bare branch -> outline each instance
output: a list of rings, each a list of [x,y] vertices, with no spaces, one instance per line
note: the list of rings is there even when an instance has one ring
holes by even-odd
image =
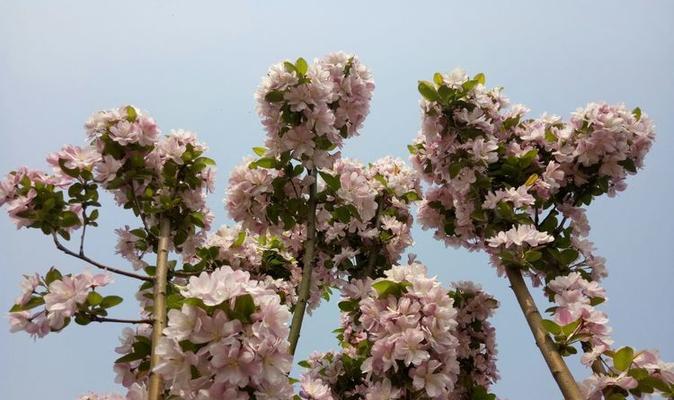
[[[153,278],[111,267],[100,263],[88,257],[82,253],[79,254],[74,252],[63,245],[59,240],[55,232],[52,236],[53,236],[53,240],[57,248],[66,254],[71,256],[82,260],[100,269],[111,272],[121,275],[145,281],[153,281]]]

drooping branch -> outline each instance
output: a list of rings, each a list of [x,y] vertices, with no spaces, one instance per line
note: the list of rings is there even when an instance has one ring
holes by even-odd
[[[52,236],[53,236],[53,240],[57,248],[58,249],[68,255],[82,260],[91,265],[103,270],[111,272],[117,274],[145,281],[151,281],[154,279],[151,277],[145,276],[131,272],[126,271],[116,268],[105,265],[98,262],[92,259],[85,255],[83,251],[77,253],[69,249],[62,244],[57,237],[55,232]]]
[[[310,186],[309,191],[307,223],[307,235],[304,247],[302,278],[300,285],[298,296],[298,300],[293,311],[293,315],[288,339],[290,343],[289,352],[294,355],[299,338],[302,324],[310,292],[312,272],[314,259],[316,228],[316,214],[317,202],[316,198],[317,192],[317,170],[314,166],[308,173],[314,179]]]
[[[563,359],[552,340],[548,335],[543,325],[541,316],[521,274],[520,270],[511,268],[506,268],[506,273],[513,291],[528,323],[537,345],[547,364],[565,399],[570,400],[582,400],[583,398],[576,382]]]
[[[166,301],[168,266],[168,259],[170,232],[170,221],[165,217],[160,218],[160,231],[157,252],[156,276],[155,280],[152,311],[154,320],[153,324],[151,357],[150,368],[149,393],[148,400],[161,400],[162,381],[160,376],[154,372],[154,368],[159,364],[159,356],[157,352],[158,344],[162,336],[163,329],[166,325]]]

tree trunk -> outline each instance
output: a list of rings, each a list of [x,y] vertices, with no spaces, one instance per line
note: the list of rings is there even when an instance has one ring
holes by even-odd
[[[162,336],[162,332],[166,324],[166,299],[168,264],[168,258],[170,234],[170,221],[166,218],[162,217],[160,220],[160,233],[157,252],[157,260],[154,289],[153,304],[153,315],[154,321],[152,335],[152,346],[151,359],[148,400],[158,400],[162,399],[162,384],[161,377],[153,371],[159,362],[159,357],[156,352],[157,346]]]
[[[289,351],[291,355],[294,355],[297,345],[306,308],[310,293],[312,272],[314,260],[316,225],[316,215],[317,171],[315,167],[309,171],[310,176],[313,177],[313,182],[310,186],[310,190],[308,202],[307,229],[307,235],[304,247],[302,279],[300,285],[298,296],[298,300],[293,311],[293,316],[288,339],[290,343]]]
[[[505,269],[513,291],[524,314],[533,335],[536,343],[563,395],[566,400],[584,400],[574,378],[552,340],[547,333],[542,323],[542,318],[528,289],[519,269],[507,268]]]

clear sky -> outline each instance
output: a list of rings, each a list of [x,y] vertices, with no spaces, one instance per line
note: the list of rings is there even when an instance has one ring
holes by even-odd
[[[567,1],[563,2],[409,1],[270,2],[254,1],[0,1],[0,173],[24,165],[45,168],[44,155],[66,143],[84,143],[83,123],[92,111],[131,103],[151,112],[165,132],[174,127],[194,130],[210,147],[210,156],[218,161],[218,189],[209,199],[218,225],[230,222],[221,203],[229,171],[255,146],[263,142],[264,133],[254,110],[253,92],[269,65],[285,58],[313,58],[338,49],[356,53],[373,71],[377,86],[370,115],[360,137],[348,141],[342,154],[366,162],[388,154],[407,158],[406,147],[420,127],[416,81],[459,66],[472,73],[485,72],[488,84],[504,86],[511,101],[527,104],[536,116],[544,111],[564,116],[590,101],[626,102],[630,107],[638,105],[656,121],[658,136],[643,171],[628,180],[628,189],[615,198],[598,200],[590,209],[591,237],[607,260],[610,276],[604,281],[610,299],[603,308],[609,315],[617,344],[660,349],[664,358],[674,362],[674,245],[673,178],[671,173],[674,123],[674,1]],[[12,335],[0,326],[0,396],[4,399],[72,399],[87,391],[121,391],[113,381],[112,364],[120,326],[73,327],[34,342],[25,334]],[[495,319],[502,379],[494,388],[500,396],[511,399],[556,399],[560,397],[505,280],[497,277],[484,255],[446,247],[416,227],[414,251],[444,283],[468,279],[477,281],[502,302]],[[63,271],[78,272],[85,266],[58,253],[41,233],[15,229],[3,212],[0,221],[1,254],[0,309],[8,310],[16,297],[21,274],[58,265]],[[312,351],[333,349],[337,344],[330,331],[338,325],[335,301],[325,305],[307,321],[300,343],[298,361]],[[125,211],[104,207],[99,228],[90,236],[89,253],[109,263],[123,263],[114,253],[113,228],[134,222]],[[116,310],[120,317],[134,317],[133,285],[119,279],[105,292],[127,294],[127,301]],[[572,370],[579,380],[589,373],[577,360],[571,360]],[[538,295],[540,309],[548,306]]]

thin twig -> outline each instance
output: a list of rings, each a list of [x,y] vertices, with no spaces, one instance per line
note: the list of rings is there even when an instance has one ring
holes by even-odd
[[[82,256],[84,255],[84,243],[87,225],[86,206],[82,206],[82,214],[83,224],[81,236],[80,240],[79,255]]]
[[[118,323],[141,324],[150,324],[154,321],[151,319],[134,320],[128,319],[122,319],[93,316],[89,317],[90,318],[92,322],[100,322],[98,323],[107,322]]]
[[[363,277],[365,278],[370,276],[374,271],[378,252],[376,251],[377,247],[373,245],[372,248],[370,255],[369,253],[368,263],[364,272]],[[383,207],[383,204],[385,200],[385,194],[382,194],[377,203],[377,208],[375,218],[375,228],[378,232],[381,224],[380,218]],[[379,243],[380,238],[375,239],[375,243]]]
[[[151,281],[154,279],[152,277],[144,276],[105,265],[91,259],[85,255],[76,253],[62,245],[57,236],[55,232],[52,236],[53,236],[53,240],[57,248],[66,254],[71,256],[82,260],[100,269],[111,272],[121,275],[145,281]]]

